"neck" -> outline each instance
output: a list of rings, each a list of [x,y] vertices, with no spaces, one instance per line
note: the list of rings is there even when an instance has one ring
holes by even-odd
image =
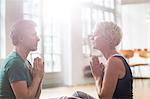
[[[25,60],[26,60],[29,53],[29,51],[24,48],[16,46],[16,48],[15,49],[18,54]]]
[[[113,55],[115,54],[119,54],[118,53],[114,47],[114,49],[106,48],[107,49],[102,49],[100,50],[103,54],[106,59],[107,59]]]

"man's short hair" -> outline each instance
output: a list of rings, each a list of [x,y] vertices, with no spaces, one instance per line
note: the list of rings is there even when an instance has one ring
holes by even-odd
[[[12,40],[13,45],[16,45],[18,41],[18,35],[22,34],[23,33],[27,30],[31,28],[35,28],[36,27],[36,23],[34,21],[30,20],[19,20],[13,24],[11,28],[10,35],[10,36]]]

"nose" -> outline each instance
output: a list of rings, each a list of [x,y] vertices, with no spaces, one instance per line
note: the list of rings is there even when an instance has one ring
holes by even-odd
[[[90,35],[89,38],[90,40],[94,40],[94,36],[92,35]]]

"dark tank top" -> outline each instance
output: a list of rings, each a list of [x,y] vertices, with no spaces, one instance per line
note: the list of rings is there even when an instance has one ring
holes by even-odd
[[[124,57],[120,55],[113,55],[113,57],[117,57],[122,60],[123,63],[125,67],[126,72],[124,77],[122,79],[118,79],[118,80],[115,91],[113,95],[113,99],[133,99],[133,85],[132,87],[133,80],[132,73],[128,63],[126,61]]]

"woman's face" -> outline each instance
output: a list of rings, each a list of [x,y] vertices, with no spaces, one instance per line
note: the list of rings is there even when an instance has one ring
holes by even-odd
[[[92,35],[91,39],[93,46],[93,48],[101,50],[101,48],[105,47],[105,43],[106,45],[104,37],[101,36],[101,33],[97,33],[95,32],[93,36]]]

